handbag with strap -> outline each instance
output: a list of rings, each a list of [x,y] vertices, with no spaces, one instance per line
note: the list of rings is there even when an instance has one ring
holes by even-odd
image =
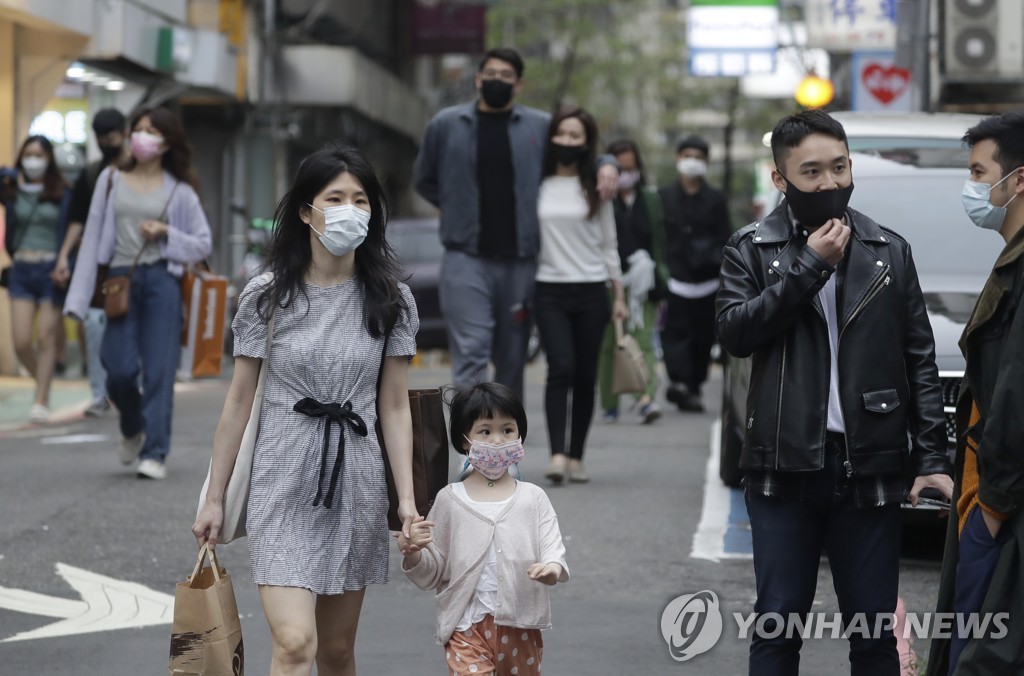
[[[101,291],[103,298],[103,308],[108,320],[116,320],[127,316],[130,310],[130,299],[131,279],[143,252],[151,243],[147,241],[143,245],[136,256],[128,273],[124,275],[106,276],[101,283]],[[176,181],[158,220],[166,222],[169,206],[180,183]],[[113,175],[109,183],[113,183]]]
[[[116,320],[127,316],[130,309],[130,296],[131,278],[142,255],[149,243],[142,245],[127,274],[111,276],[105,273],[99,289],[103,299],[103,309],[108,320]]]
[[[259,431],[260,414],[264,397],[266,376],[271,355],[274,316],[272,313],[268,322],[265,358],[262,360],[255,393],[251,410],[224,494],[223,519],[217,542],[226,544],[246,536],[246,517],[254,450]],[[205,504],[208,491],[213,462],[211,458],[210,468],[202,488],[197,509],[197,517]]]
[[[408,393],[412,425],[412,474],[416,509],[420,516],[426,516],[433,504],[437,494],[448,482],[448,468],[449,462],[447,429],[444,416],[442,392],[440,388],[410,389]],[[388,528],[393,531],[400,531],[403,525],[398,513],[399,497],[384,438],[379,411],[380,389],[389,338],[386,334],[377,385],[377,410],[376,433],[383,456],[389,504],[388,515]]]
[[[613,359],[613,377],[612,389],[615,394],[642,393],[646,391],[648,386],[648,368],[641,347],[634,336],[624,333],[622,320],[615,320],[616,344]]]

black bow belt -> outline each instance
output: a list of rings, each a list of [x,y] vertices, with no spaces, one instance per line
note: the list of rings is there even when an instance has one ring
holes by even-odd
[[[325,418],[321,465],[316,496],[312,506],[318,506],[323,498],[323,506],[329,510],[332,506],[336,487],[343,464],[345,444],[345,424],[346,422],[357,435],[364,437],[368,436],[368,429],[359,415],[353,411],[351,401],[342,405],[335,403],[324,404],[312,398],[307,397],[297,402],[293,407],[293,411],[315,418]],[[329,487],[325,497],[323,493],[323,484],[326,472],[327,457],[330,443],[331,423],[337,424],[339,428],[338,452],[332,470]]]

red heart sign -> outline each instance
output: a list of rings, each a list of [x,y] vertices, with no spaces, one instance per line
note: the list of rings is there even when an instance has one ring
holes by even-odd
[[[863,69],[861,78],[863,83],[873,97],[886,106],[901,96],[908,86],[911,78],[909,70],[895,66],[886,66],[876,63],[870,63]]]

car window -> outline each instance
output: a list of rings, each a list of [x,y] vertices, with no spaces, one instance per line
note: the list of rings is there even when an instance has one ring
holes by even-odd
[[[924,138],[868,137],[852,137],[847,140],[851,151],[872,155],[903,164],[920,167],[951,168],[965,167],[968,163],[970,152],[959,139]]]
[[[921,176],[911,175],[858,177],[854,171],[854,188],[850,206],[864,213],[877,222],[897,232],[911,244],[916,265],[921,275],[961,274],[987,276],[1004,243],[997,233],[983,231],[974,226],[966,214],[961,201],[961,192],[968,173],[965,169],[961,172],[944,172]]]
[[[388,230],[387,238],[395,250],[400,261],[404,264],[413,264],[440,260],[444,251],[439,239],[438,233],[435,229],[419,228],[393,228]]]

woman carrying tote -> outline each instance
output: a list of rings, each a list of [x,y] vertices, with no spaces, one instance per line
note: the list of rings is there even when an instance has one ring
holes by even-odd
[[[389,541],[384,460],[379,442],[384,441],[400,498],[398,511],[406,538],[416,513],[412,478],[412,433],[407,376],[419,322],[412,294],[400,281],[396,256],[384,237],[388,206],[375,172],[359,150],[334,144],[304,159],[292,187],[278,205],[266,273],[250,281],[241,295],[233,325],[236,359],[232,381],[214,440],[208,494],[192,530],[199,543],[216,544],[224,518],[224,494],[253,405],[260,407],[259,433],[253,453],[246,526],[253,580],[258,586],[273,641],[271,675],[309,674],[314,664],[322,675],[355,674],[353,648],[365,587],[387,582]],[[263,401],[254,401],[262,360],[268,356],[268,325],[271,332]],[[378,440],[374,425],[379,410],[384,439]]]
[[[541,240],[535,291],[535,317],[548,364],[544,403],[552,457],[545,477],[560,484],[567,474],[570,481],[582,483],[589,480],[582,461],[587,434],[593,417],[599,352],[602,338],[610,316],[623,320],[629,315],[624,299],[614,216],[611,203],[600,203],[594,171],[598,136],[595,119],[581,108],[566,108],[552,116],[538,206]],[[608,294],[609,285],[614,295],[610,309]]]
[[[166,108],[159,107],[135,113],[131,122],[131,157],[123,169],[109,167],[99,175],[64,311],[80,319],[86,317],[96,282],[98,265],[109,265],[109,276],[130,275],[128,311],[125,316],[108,320],[100,355],[107,372],[107,394],[120,413],[121,462],[127,466],[140,459],[136,471],[139,478],[160,479],[166,478],[165,460],[169,452],[175,375],[179,363],[182,326],[181,277],[186,265],[202,261],[211,251],[211,230],[196,193],[198,181],[191,163],[191,151],[179,118]]]

